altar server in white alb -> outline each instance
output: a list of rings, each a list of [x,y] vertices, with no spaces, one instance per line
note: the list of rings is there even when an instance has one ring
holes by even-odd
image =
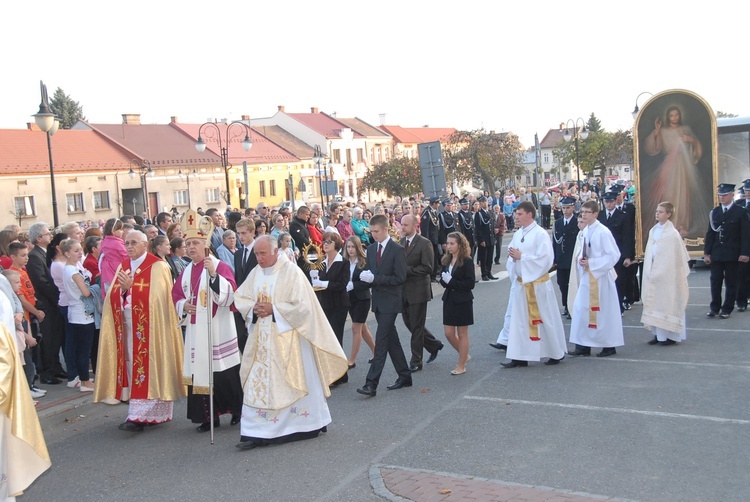
[[[506,264],[510,281],[517,284],[513,291],[511,318],[507,347],[507,356],[511,361],[502,365],[508,369],[528,365],[528,361],[539,361],[543,358],[549,358],[545,365],[558,364],[567,352],[565,334],[549,272],[554,260],[554,253],[548,233],[535,223],[536,210],[531,202],[526,201],[519,204],[516,210],[517,218],[520,228],[515,233],[509,247],[509,257]]]
[[[579,219],[586,225],[582,231],[582,245],[573,258],[579,279],[579,284],[572,313],[570,342],[577,346],[570,356],[590,356],[591,347],[603,347],[597,356],[604,357],[616,354],[616,347],[624,345],[622,319],[615,282],[614,266],[619,260],[620,252],[610,231],[597,220],[599,209],[597,201],[587,201],[581,208]]]
[[[647,343],[651,345],[673,345],[686,339],[685,312],[689,298],[688,277],[690,271],[688,263],[690,259],[682,238],[671,222],[675,207],[669,202],[662,202],[657,207],[655,216],[658,223],[650,230],[644,260],[642,294],[643,303],[642,324],[655,336]]]
[[[187,248],[187,253],[191,261],[179,276],[172,290],[172,296],[179,317],[186,328],[183,370],[183,384],[188,386],[188,399],[187,414],[193,423],[200,424],[195,430],[207,433],[210,429],[209,374],[209,357],[212,357],[213,381],[214,427],[220,427],[219,414],[232,414],[230,425],[236,425],[240,421],[242,405],[242,390],[239,375],[240,356],[234,318],[231,308],[234,298],[235,285],[233,272],[229,266],[206,252],[207,242],[214,228],[210,218],[202,217],[192,210],[188,210],[183,216],[181,223]],[[212,354],[208,354],[208,321],[210,317],[211,321]],[[209,315],[209,302],[212,309]]]

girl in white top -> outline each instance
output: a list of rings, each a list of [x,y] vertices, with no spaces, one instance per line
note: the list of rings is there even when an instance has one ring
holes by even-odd
[[[95,389],[89,377],[89,366],[91,350],[95,329],[93,309],[88,309],[84,303],[83,298],[92,296],[89,287],[90,277],[79,269],[79,263],[83,255],[83,251],[80,242],[76,239],[66,239],[60,245],[60,249],[65,259],[65,263],[63,271],[63,285],[68,301],[68,309],[67,314],[69,329],[65,342],[65,357],[68,375],[69,386],[74,387],[80,385],[81,392],[91,392]]]
[[[278,239],[278,243],[279,253],[285,256],[292,262],[296,262],[296,259],[294,251],[292,248],[292,239],[290,233],[284,232],[279,235]]]

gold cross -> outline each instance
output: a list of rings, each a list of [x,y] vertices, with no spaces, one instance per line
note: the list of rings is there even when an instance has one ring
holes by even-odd
[[[148,287],[150,283],[146,283],[142,277],[141,279],[140,277],[139,282],[134,283],[133,286],[136,287],[136,285],[139,289],[139,293],[142,292],[144,287]]]

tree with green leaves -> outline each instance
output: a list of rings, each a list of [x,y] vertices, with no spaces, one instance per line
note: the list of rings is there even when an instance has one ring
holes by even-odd
[[[422,181],[419,163],[417,158],[397,157],[386,162],[373,166],[363,178],[361,188],[367,190],[385,191],[391,196],[406,196],[414,194],[422,190]]]
[[[60,120],[60,128],[65,129],[69,129],[79,120],[84,120],[82,107],[79,102],[75,101],[60,88],[58,87],[49,103],[51,110]]]
[[[578,139],[578,166],[581,171],[581,176],[592,176],[594,170],[609,165],[626,164],[632,164],[633,156],[633,142],[631,130],[619,130],[612,133],[600,128],[598,131],[590,131],[587,139]],[[576,164],[575,138],[569,142],[562,142],[553,153],[561,165]]]
[[[446,177],[460,183],[466,183],[478,177],[484,182],[484,187],[492,193],[496,190],[496,184],[504,181],[514,176],[518,168],[522,166],[523,160],[523,148],[517,136],[512,133],[502,133],[488,132],[483,129],[471,131],[457,131],[449,137],[443,150],[444,165],[446,170]]]

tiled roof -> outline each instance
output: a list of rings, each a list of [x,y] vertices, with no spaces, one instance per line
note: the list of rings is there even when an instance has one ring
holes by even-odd
[[[560,144],[565,142],[564,137],[564,130],[554,129],[550,129],[544,137],[540,143],[540,148],[557,148]]]
[[[456,128],[432,128],[428,127],[416,128],[406,128],[398,126],[382,126],[379,128],[390,134],[399,143],[423,143],[437,141],[446,141],[452,134],[456,132]]]
[[[215,165],[221,163],[217,154],[208,149],[202,153],[197,151],[193,140],[177,129],[167,124],[90,124],[82,123],[92,128],[114,143],[123,147],[133,152],[142,159],[147,159],[153,167],[159,167],[193,165]]]
[[[348,126],[324,113],[287,113],[287,115],[327,138],[332,139],[336,139],[340,138],[340,131]],[[362,138],[363,135],[353,130],[355,138]]]
[[[300,159],[311,159],[313,156],[314,148],[279,126],[253,126],[253,130],[265,136],[269,139],[295,156]]]
[[[356,117],[354,118],[337,118],[337,120],[343,123],[354,131],[355,131],[368,138],[380,137],[385,138],[389,138],[389,134],[381,130]]]
[[[93,131],[79,130],[64,130],[60,129],[51,138],[53,165],[56,173],[65,172],[97,171],[108,170],[127,170],[130,166],[129,162],[134,156],[109,142]],[[46,133],[39,130],[19,129],[0,129],[0,174],[4,175],[39,174],[50,172]]]
[[[236,166],[246,160],[248,164],[294,163],[298,161],[298,158],[256,130],[250,128],[250,138],[253,144],[249,151],[245,151],[241,144],[245,137],[246,129],[242,126],[236,124],[229,128],[229,124],[215,123],[221,132],[221,146],[219,145],[214,126],[204,126],[200,135],[207,145],[206,151],[210,150],[219,155],[222,147],[226,144],[226,136],[229,129],[230,137],[228,157],[229,163]],[[202,126],[198,124],[171,123],[170,126],[186,135],[193,144],[197,139],[199,130]]]

